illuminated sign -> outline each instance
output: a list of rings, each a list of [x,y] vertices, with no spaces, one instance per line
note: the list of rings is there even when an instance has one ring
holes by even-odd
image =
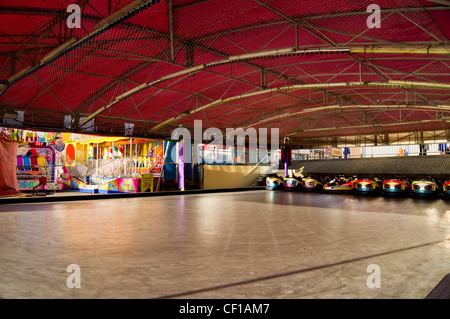
[[[342,156],[342,151],[340,149],[334,148],[329,148],[325,149],[325,151],[326,156],[327,155],[336,156]]]

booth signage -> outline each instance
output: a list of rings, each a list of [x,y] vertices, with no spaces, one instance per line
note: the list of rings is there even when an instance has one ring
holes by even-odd
[[[141,192],[153,192],[153,174],[142,174],[141,179]]]

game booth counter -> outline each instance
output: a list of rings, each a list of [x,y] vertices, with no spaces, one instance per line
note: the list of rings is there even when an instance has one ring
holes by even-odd
[[[67,140],[67,144],[65,148],[65,161],[64,170],[61,176],[64,180],[64,185],[70,185],[70,190],[92,193],[123,193],[154,192],[156,179],[160,178],[163,165],[163,141],[150,140],[135,138],[91,136],[72,134]],[[145,188],[141,186],[144,178],[146,182]],[[153,185],[148,185],[150,179]]]
[[[29,192],[38,195],[45,195],[62,189],[56,179],[55,170],[55,151],[54,147],[50,146],[55,141],[56,133],[41,133],[17,129],[7,128],[0,128],[1,152],[0,156],[2,181],[0,185],[0,195],[5,196],[25,196]]]
[[[96,136],[70,133],[43,132],[0,127],[0,196],[20,196],[24,197],[48,195],[67,192],[104,193],[131,193],[156,191],[156,186],[162,185],[164,181],[161,175],[164,160],[163,141],[134,138]]]
[[[155,189],[154,185],[156,178],[160,178],[163,164],[163,141],[135,138],[95,136],[79,134],[69,134],[64,139],[65,143],[63,159],[64,163],[62,171],[59,176],[66,191],[76,191],[90,193],[124,193],[153,192]],[[152,180],[152,186],[145,184],[145,188],[141,188],[141,179]]]
[[[10,137],[13,135],[8,135],[1,131],[0,140],[0,197],[16,196],[20,194],[20,190],[17,179],[16,172],[15,156],[16,156],[18,146],[18,142]]]

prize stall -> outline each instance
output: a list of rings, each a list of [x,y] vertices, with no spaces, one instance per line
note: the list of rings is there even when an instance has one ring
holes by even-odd
[[[6,129],[0,128],[0,197],[4,197],[15,196],[20,195],[21,192],[18,183],[16,173],[16,167],[15,158],[17,153],[18,143],[17,131],[15,135],[11,129]]]
[[[117,193],[153,192],[156,188],[157,183],[163,183],[162,169],[164,162],[163,141],[135,138],[98,136],[70,133],[43,132],[0,127],[0,151],[2,168],[0,179],[0,195],[16,195],[22,192],[31,192],[38,191],[47,194],[57,191],[77,191],[95,193]]]
[[[47,193],[52,193],[61,190],[62,186],[59,182],[56,172],[56,162],[57,144],[61,139],[60,133],[51,132],[40,132],[22,130],[18,131],[19,140],[19,144],[16,157],[16,174],[20,191],[31,191],[35,190]]]
[[[8,174],[8,182],[5,181],[3,186],[0,186],[1,189],[14,188],[6,193],[16,195],[32,191],[44,193],[52,193],[62,188],[55,173],[56,165],[55,166],[56,155],[56,142],[58,138],[58,133],[46,133],[13,128],[6,128],[0,127],[0,140],[3,142],[0,148],[2,165],[1,174],[5,179]]]
[[[134,193],[154,190],[154,183],[160,178],[163,162],[163,142],[159,141],[134,138],[96,136],[72,134],[67,140],[65,155],[65,170],[62,175],[65,179],[66,184],[71,184],[71,189],[79,191],[97,193]],[[145,179],[145,183],[141,182]]]

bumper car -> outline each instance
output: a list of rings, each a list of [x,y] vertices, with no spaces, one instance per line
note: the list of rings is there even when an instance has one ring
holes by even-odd
[[[266,189],[272,190],[276,190],[283,189],[284,183],[282,178],[278,177],[267,177],[266,180]]]
[[[296,191],[301,190],[302,186],[302,182],[300,179],[293,177],[285,177],[283,180],[283,186],[284,190]]]
[[[406,195],[410,193],[411,187],[410,183],[406,180],[396,179],[388,179],[383,182],[383,194],[389,196],[402,196]]]
[[[381,188],[382,183],[380,180],[368,179],[359,179],[354,182],[354,185],[356,193],[356,194],[361,195],[373,195],[380,194],[382,191],[382,186]]]
[[[302,178],[302,190],[307,191],[320,191],[323,189],[324,185],[321,181],[315,178],[311,177],[306,177]]]
[[[443,197],[446,199],[450,199],[450,181],[446,181],[443,185]]]
[[[335,178],[330,181],[325,185],[324,185],[323,189],[326,193],[345,194],[350,194],[355,192],[355,186],[354,184],[356,180],[355,178]]]
[[[440,188],[439,186],[435,181],[431,180],[425,180],[419,179],[421,180],[416,180],[412,182],[411,187],[412,192],[415,197],[423,198],[427,198],[434,197],[440,193]]]

